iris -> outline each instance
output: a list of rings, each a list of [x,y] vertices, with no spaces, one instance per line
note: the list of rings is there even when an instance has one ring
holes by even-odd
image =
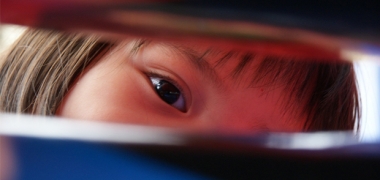
[[[174,85],[171,83],[165,80],[160,80],[159,82],[155,84],[155,90],[162,100],[169,104],[172,104],[176,102],[179,98],[181,94],[180,90]]]

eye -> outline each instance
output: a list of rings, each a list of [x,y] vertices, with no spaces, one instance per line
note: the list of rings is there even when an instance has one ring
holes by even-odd
[[[175,85],[169,81],[166,80],[162,78],[156,77],[149,77],[157,94],[163,101],[181,111],[184,112],[186,111],[186,105],[184,97],[182,94],[181,90]]]

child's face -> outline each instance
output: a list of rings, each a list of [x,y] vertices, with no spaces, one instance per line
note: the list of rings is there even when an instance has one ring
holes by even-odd
[[[92,63],[74,83],[58,109],[57,115],[70,118],[126,123],[175,127],[213,128],[226,131],[301,131],[305,122],[305,118],[294,115],[293,110],[285,110],[284,102],[292,101],[282,87],[258,84],[254,86],[250,85],[250,78],[254,73],[255,66],[262,60],[256,55],[256,59],[247,65],[249,70],[242,71],[238,78],[233,78],[232,70],[238,66],[240,61],[235,57],[216,66],[218,60],[222,59],[222,54],[214,51],[206,51],[210,48],[194,45],[183,44],[179,46],[153,42],[145,44],[138,48],[132,43],[121,45],[99,59],[96,63]],[[162,93],[161,97],[158,93]]]

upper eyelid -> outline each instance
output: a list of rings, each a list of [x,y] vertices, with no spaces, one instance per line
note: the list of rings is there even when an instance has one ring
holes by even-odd
[[[150,72],[145,73],[147,76],[152,77],[156,77],[161,78],[168,81],[178,88],[184,95],[185,97],[184,91],[181,85],[179,85],[179,83],[172,78],[158,73],[150,71]]]

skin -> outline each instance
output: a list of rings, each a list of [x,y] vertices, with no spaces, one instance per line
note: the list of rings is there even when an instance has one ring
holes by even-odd
[[[99,57],[79,76],[65,97],[58,109],[57,115],[68,118],[121,123],[127,123],[168,127],[212,129],[217,131],[236,132],[252,132],[273,131],[288,132],[301,131],[305,122],[305,118],[301,116],[295,116],[291,111],[285,110],[283,102],[292,101],[286,91],[280,87],[258,85],[250,88],[250,76],[261,59],[257,57],[249,66],[252,71],[243,71],[239,78],[231,78],[231,72],[238,64],[237,60],[231,59],[221,66],[215,66],[217,61],[221,57],[220,53],[210,52],[205,55],[209,47],[193,44],[172,45],[153,42],[144,45],[134,52],[135,43],[131,41],[120,45],[107,54]],[[146,73],[152,71],[164,75],[176,81],[183,91],[186,108],[182,111],[164,102],[156,93],[150,80]],[[199,57],[203,56],[205,62],[210,66],[213,71],[204,71],[200,70],[188,60],[188,55],[177,49],[190,50]],[[296,104],[296,111],[301,108]]]

